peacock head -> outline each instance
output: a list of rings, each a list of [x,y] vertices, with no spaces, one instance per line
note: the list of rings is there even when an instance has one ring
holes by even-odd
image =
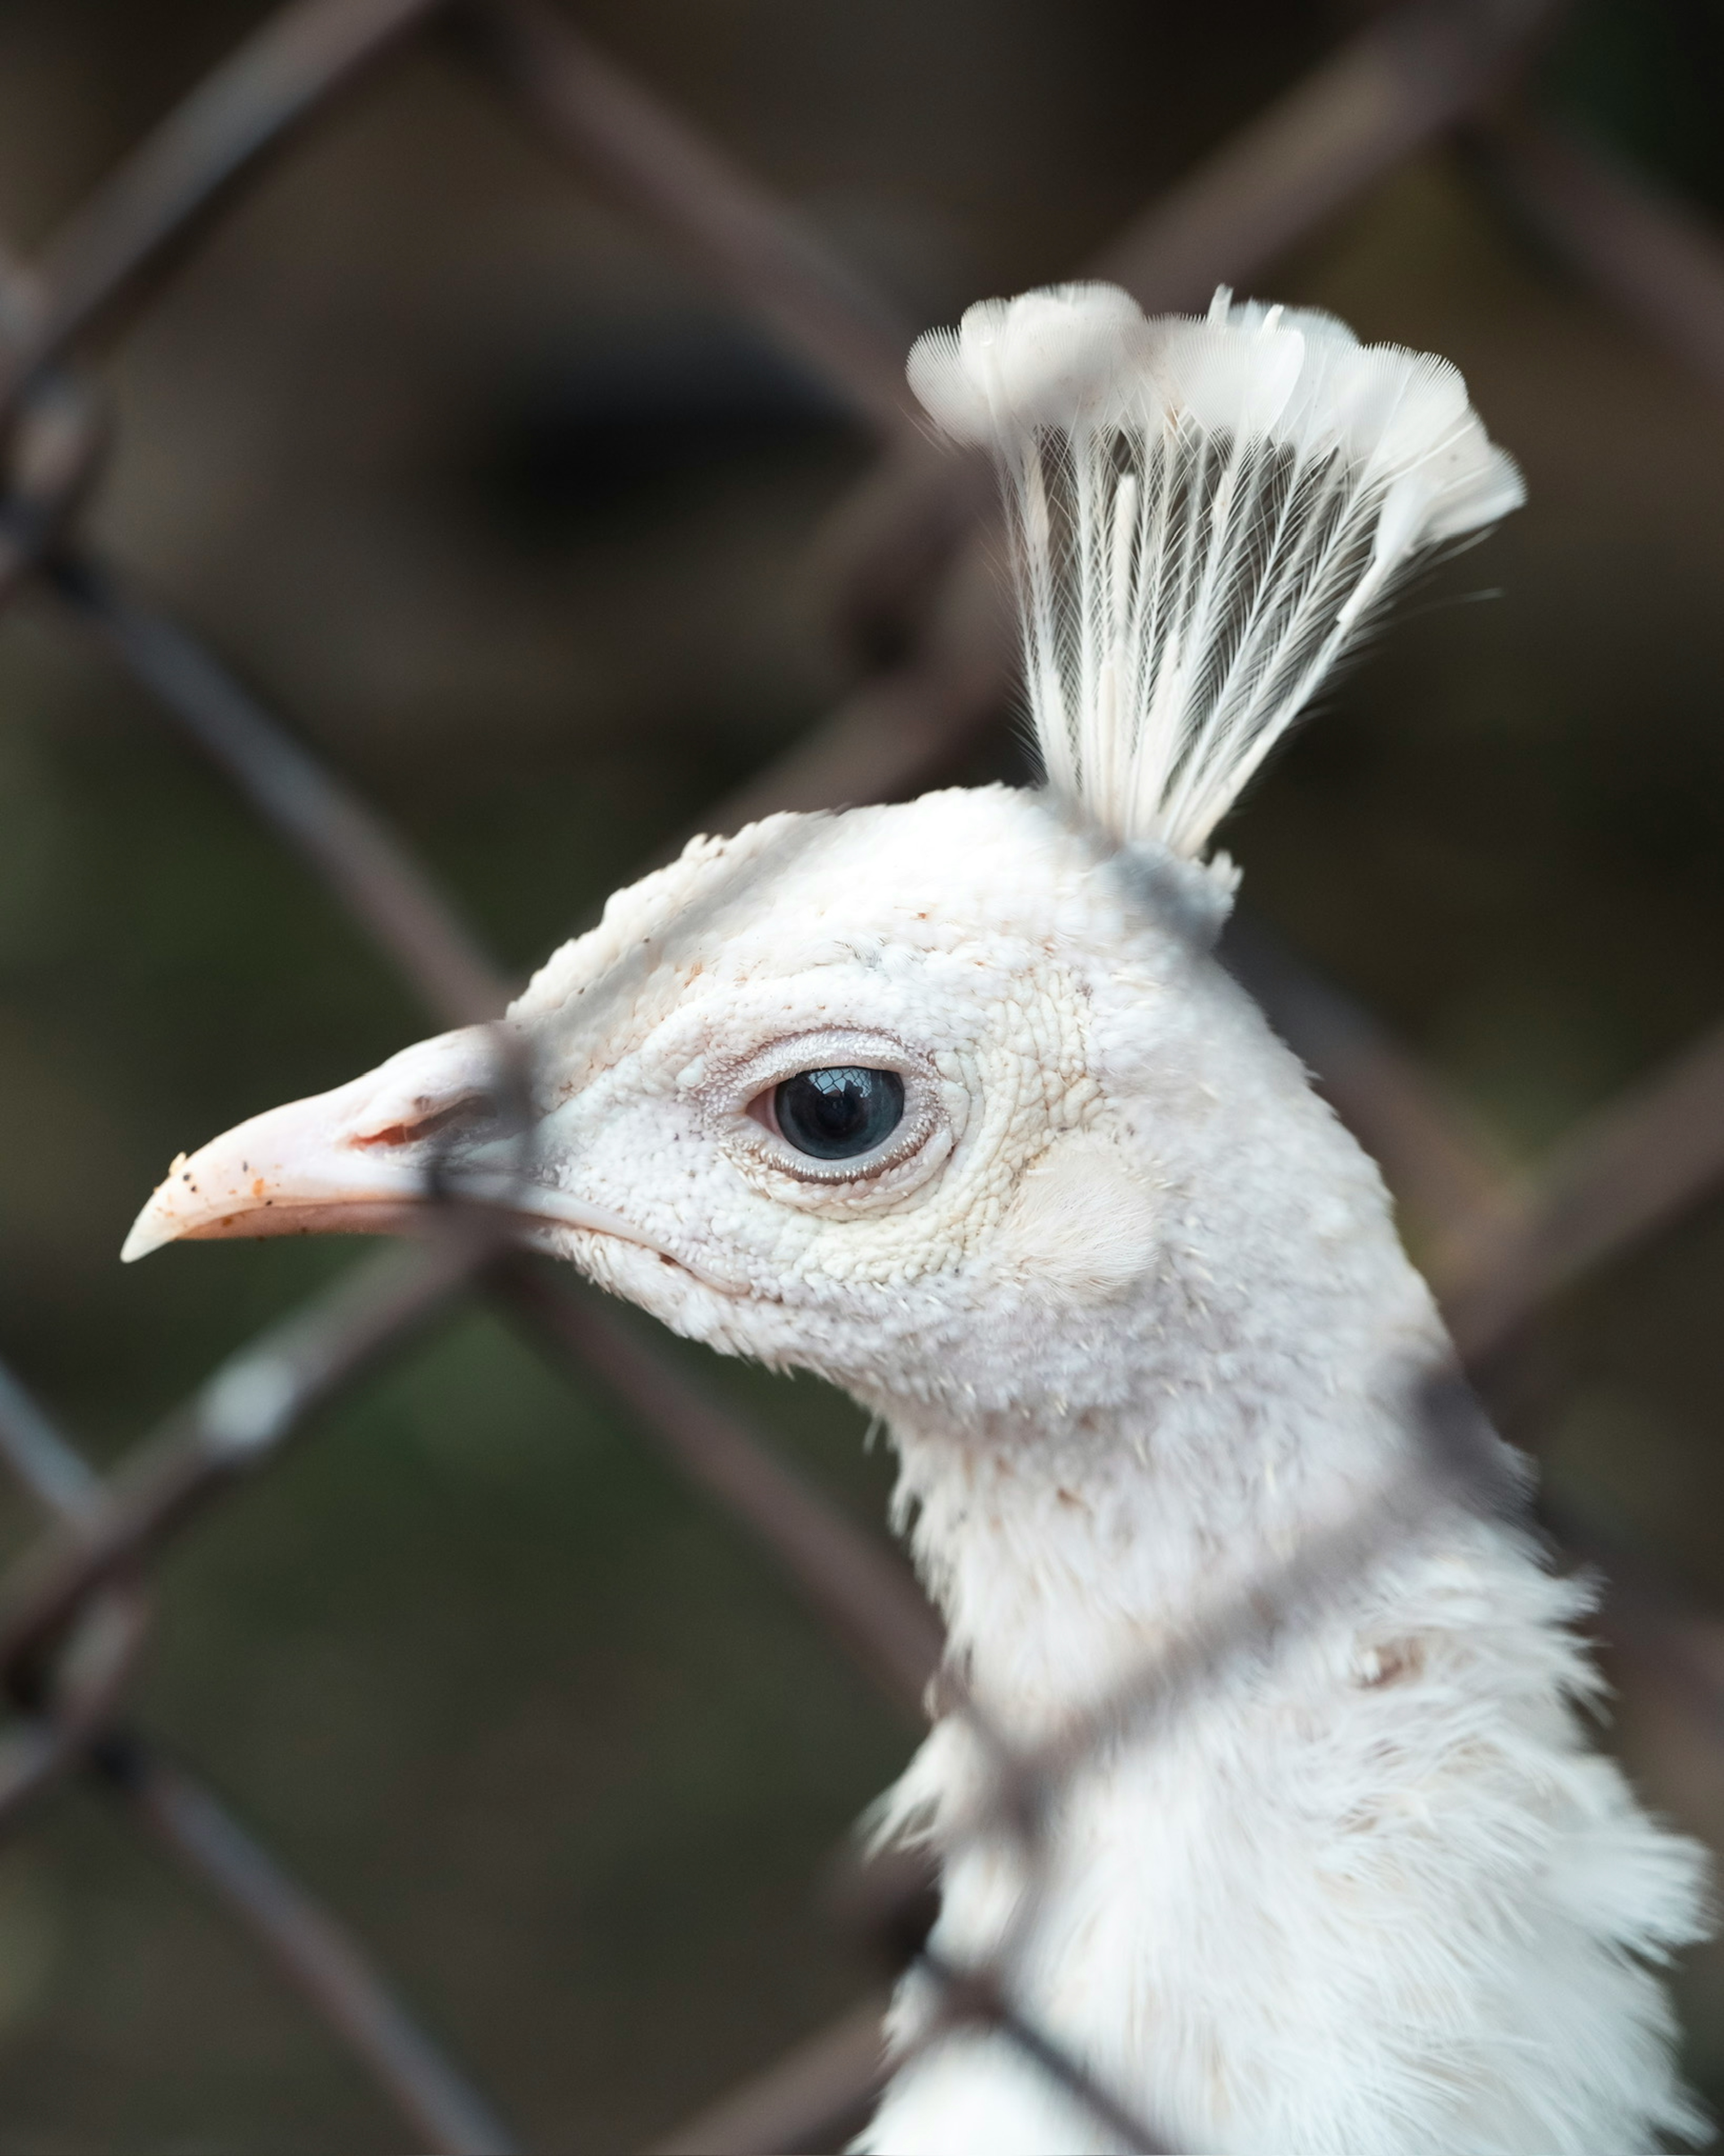
[[[135,1258],[170,1240],[341,1230],[410,1231],[463,1194],[512,1211],[523,1235],[688,1333],[774,1363],[812,1368],[873,1398],[909,1384],[924,1398],[998,1394],[1025,1322],[1116,1301],[1152,1267],[1167,1190],[1183,1173],[1177,1147],[1143,1143],[1147,1122],[1194,1132],[1220,1097],[1199,1076],[1193,978],[1228,902],[1226,875],[1142,853],[1112,859],[1034,795],[992,787],[834,816],[775,816],[726,841],[696,840],[678,861],[612,897],[599,926],[556,953],[496,1029],[478,1026],[419,1043],[351,1084],[253,1118],[176,1165],[143,1212],[125,1250]]]
[[[1218,302],[1207,321],[1147,320],[1111,288],[1077,287],[972,310],[960,333],[923,340],[911,377],[937,422],[993,449],[1006,475],[1019,564],[1027,686],[1049,788],[945,791],[904,805],[767,819],[726,840],[697,839],[678,861],[613,897],[598,927],[554,955],[500,1025],[439,1036],[335,1091],[258,1116],[176,1164],[131,1230],[128,1258],[177,1238],[409,1228],[463,1193],[504,1208],[526,1236],[690,1335],[776,1365],[813,1368],[890,1411],[1080,1414],[1142,1376],[1101,1345],[1123,1325],[1162,1337],[1172,1308],[1201,1308],[1219,1265],[1306,1269],[1326,1235],[1336,1278],[1352,1226],[1382,1213],[1374,1181],[1209,953],[1233,889],[1227,863],[1200,860],[1216,822],[1409,562],[1515,506],[1519,483],[1443,362],[1357,343],[1330,318]]]

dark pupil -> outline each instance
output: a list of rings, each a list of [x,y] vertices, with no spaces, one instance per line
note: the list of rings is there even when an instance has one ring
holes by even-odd
[[[780,1083],[774,1096],[774,1107],[781,1135],[799,1151],[819,1159],[854,1158],[873,1149],[895,1130],[903,1117],[904,1084],[895,1071],[861,1067],[833,1067],[803,1072]]]

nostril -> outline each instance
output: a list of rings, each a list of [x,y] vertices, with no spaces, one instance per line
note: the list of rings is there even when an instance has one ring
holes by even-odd
[[[472,1095],[434,1109],[422,1116],[398,1120],[374,1131],[355,1135],[347,1142],[355,1148],[398,1147],[423,1142],[453,1127],[476,1122],[489,1107],[489,1096]]]

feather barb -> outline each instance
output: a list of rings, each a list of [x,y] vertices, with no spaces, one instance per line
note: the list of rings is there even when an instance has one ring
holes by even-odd
[[[1207,317],[1145,317],[1124,291],[1082,284],[973,305],[957,330],[928,332],[909,357],[910,384],[937,424],[957,440],[988,446],[1002,470],[1013,530],[1031,715],[1049,786],[1120,843],[1151,839],[1192,859],[1337,662],[1367,631],[1407,569],[1434,547],[1490,526],[1524,499],[1517,468],[1486,436],[1457,371],[1443,359],[1386,346],[1364,346],[1333,316],[1217,295]]]

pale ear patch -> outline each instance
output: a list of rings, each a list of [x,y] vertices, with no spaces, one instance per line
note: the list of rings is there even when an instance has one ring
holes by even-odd
[[[1138,1281],[1154,1260],[1159,1219],[1154,1194],[1131,1166],[1123,1150],[1104,1132],[1086,1129],[1060,1137],[1024,1176],[1015,1200],[1002,1224],[998,1247],[1003,1268],[1024,1282],[1038,1282],[1088,1301],[1120,1296]]]

